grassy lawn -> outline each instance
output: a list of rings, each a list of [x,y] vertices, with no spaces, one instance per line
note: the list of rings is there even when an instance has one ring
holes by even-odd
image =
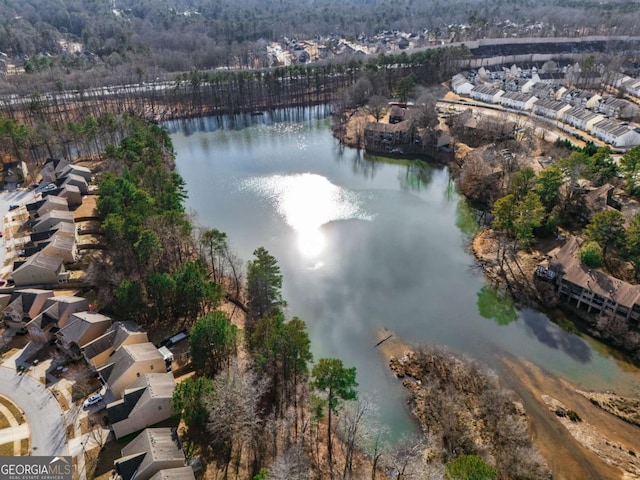
[[[10,426],[9,420],[1,413],[0,414],[0,429],[2,429],[9,428]]]
[[[10,442],[0,445],[0,456],[13,456],[14,452],[14,442]]]
[[[25,438],[21,440],[20,452],[21,456],[25,456],[29,455],[30,451],[30,440],[29,438]]]
[[[12,414],[19,424],[25,423],[25,419],[21,412],[15,404],[11,401],[5,397],[0,396],[0,403],[6,407]]]

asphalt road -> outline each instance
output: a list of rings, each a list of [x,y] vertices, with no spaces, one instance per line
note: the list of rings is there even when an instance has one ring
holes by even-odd
[[[58,402],[46,387],[28,375],[18,375],[14,369],[0,366],[0,394],[9,398],[23,410],[31,430],[32,456],[68,455],[67,442],[64,423],[64,418]]]

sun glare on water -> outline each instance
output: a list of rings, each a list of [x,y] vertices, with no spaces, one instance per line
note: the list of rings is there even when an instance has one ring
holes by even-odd
[[[312,268],[320,268],[323,264],[321,258],[326,246],[326,239],[321,227],[330,222],[340,220],[354,219],[371,220],[371,216],[362,209],[362,201],[358,193],[343,188],[332,184],[326,177],[316,174],[306,173],[293,175],[277,175],[252,178],[244,182],[246,187],[257,192],[269,200],[273,204],[276,211],[297,234],[297,244],[299,252],[307,259],[315,262]]]

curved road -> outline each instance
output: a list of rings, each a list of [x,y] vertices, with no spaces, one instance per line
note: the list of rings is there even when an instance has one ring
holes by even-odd
[[[16,371],[0,365],[0,394],[9,398],[22,409],[30,426],[31,434],[32,455],[39,456],[68,455],[67,442],[63,415],[58,402],[46,387],[28,375],[18,375]]]

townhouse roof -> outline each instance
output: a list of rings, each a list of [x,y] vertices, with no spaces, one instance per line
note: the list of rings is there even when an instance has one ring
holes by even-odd
[[[621,124],[610,119],[604,119],[594,124],[594,128],[599,129],[615,137],[619,137],[629,132],[630,128],[627,126]]]
[[[118,474],[125,480],[132,480],[137,472],[143,472],[152,464],[156,462],[184,462],[185,458],[184,453],[176,432],[169,428],[147,428],[141,432],[138,436],[125,447],[122,450],[123,457],[115,461],[114,465]]]
[[[63,222],[74,223],[73,212],[61,210],[51,210],[40,217],[38,222],[34,228],[35,228],[40,224],[45,222],[51,219],[55,219]]]
[[[54,210],[68,210],[68,204],[67,199],[62,197],[56,196],[47,196],[42,202],[38,209],[38,210],[43,207],[47,206],[51,206]],[[36,202],[39,203],[41,202]]]
[[[410,122],[407,120],[394,124],[385,123],[377,122],[367,122],[365,126],[365,131],[367,130],[375,132],[387,133],[400,132],[405,131],[409,128]]]
[[[144,331],[139,325],[132,321],[119,321],[113,323],[105,333],[99,337],[85,345],[83,350],[87,358],[94,358],[94,357],[110,348],[117,350],[132,333],[142,333]]]
[[[31,322],[43,329],[49,324],[53,323],[57,324],[61,317],[61,315],[69,305],[78,304],[82,306],[88,306],[88,303],[86,299],[82,297],[70,296],[55,296],[49,298],[46,300],[42,310]]]
[[[162,356],[156,347],[150,342],[147,342],[138,344],[124,345],[113,354],[108,364],[99,369],[98,372],[106,384],[112,384],[125,374],[129,368],[137,362],[155,360],[163,360]]]
[[[37,268],[47,270],[53,272],[57,272],[60,268],[62,264],[62,259],[45,253],[41,251],[33,255],[23,262],[14,262],[14,272],[15,272],[29,268]]]
[[[534,105],[538,107],[558,112],[570,106],[565,103],[548,98],[543,98],[536,101]]]
[[[10,307],[14,310],[24,313],[28,313],[31,309],[36,299],[40,296],[44,295],[48,297],[52,297],[54,293],[50,290],[27,288],[25,289],[15,290],[11,295],[11,297],[8,303],[8,307]]]
[[[482,86],[476,86],[472,89],[472,93],[478,93],[482,95],[488,95],[493,96],[503,91],[501,90],[493,87],[481,85]]]
[[[173,374],[168,371],[163,373],[149,373],[141,375],[135,382],[125,389],[122,399],[108,405],[107,410],[109,421],[112,424],[125,420],[130,414],[146,392],[150,398],[161,398],[170,399],[174,392],[176,383]]]
[[[502,95],[501,98],[504,99],[508,99],[525,103],[531,99],[531,98],[535,98],[533,95],[529,94],[519,93],[521,92],[510,91],[512,92],[507,92]]]
[[[183,467],[163,469],[159,471],[149,479],[152,480],[195,480],[195,476],[192,468],[188,466]]]
[[[69,343],[78,343],[84,334],[96,323],[109,322],[111,321],[110,317],[91,311],[73,313],[64,327],[58,333]]]
[[[585,122],[593,119],[598,117],[599,115],[594,113],[591,111],[584,108],[585,107],[577,106],[573,107],[565,112],[565,118],[569,116]]]
[[[560,266],[563,279],[606,298],[610,299],[625,307],[632,308],[634,304],[638,302],[640,295],[640,286],[630,284],[609,275],[599,270],[587,268],[580,260],[579,252],[582,241],[576,237],[572,237],[560,248],[550,252],[550,265]]]

